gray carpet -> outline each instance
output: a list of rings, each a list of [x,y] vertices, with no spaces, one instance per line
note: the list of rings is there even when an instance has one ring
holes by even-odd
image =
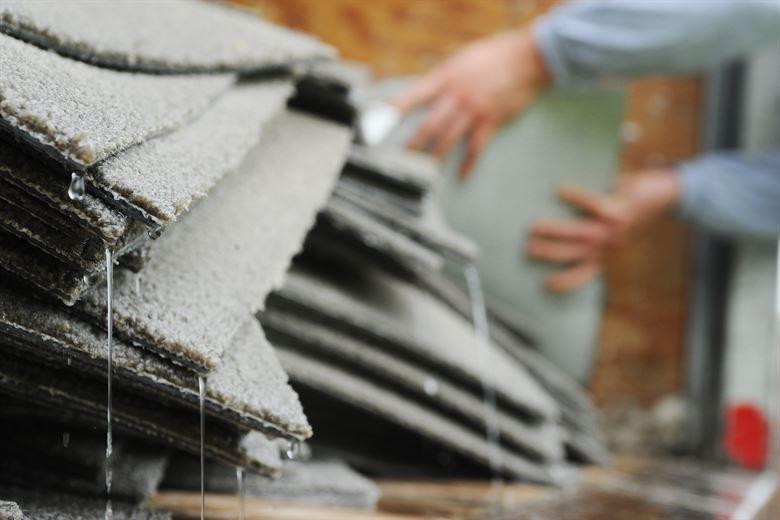
[[[2,121],[30,142],[42,146],[44,151],[77,170],[89,166],[133,145],[178,128],[203,112],[217,95],[227,89],[235,81],[232,75],[207,75],[157,76],[124,73],[102,69],[61,57],[0,33],[0,77],[3,99],[0,114]]]
[[[115,280],[114,309],[115,330],[122,335],[201,370],[213,369],[235,333],[246,318],[261,307],[268,292],[280,284],[292,256],[296,253],[318,210],[328,196],[340,168],[349,138],[347,129],[311,117],[289,112],[280,116],[267,127],[259,144],[246,158],[238,171],[228,176],[180,222],[165,233],[156,243],[154,255],[140,274],[118,273]],[[85,299],[81,308],[100,321],[105,314],[105,290],[99,288]],[[305,154],[297,151],[301,143],[307,143]]]
[[[4,0],[0,3],[0,30],[69,56],[99,65],[134,70],[168,72],[193,71],[261,71],[302,61],[330,57],[335,54],[331,48],[304,34],[269,24],[250,14],[212,2],[189,0],[176,0],[137,2],[92,2],[87,0],[23,2]]]

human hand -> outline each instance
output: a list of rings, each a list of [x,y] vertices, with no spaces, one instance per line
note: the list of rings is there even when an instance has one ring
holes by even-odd
[[[460,168],[460,177],[465,177],[494,133],[504,121],[523,110],[550,81],[550,76],[530,32],[526,30],[516,30],[476,41],[450,57],[417,81],[399,97],[394,100],[396,107],[404,114],[425,103],[430,107],[417,133],[408,144],[410,148],[431,150],[433,154],[441,158],[463,137],[467,137],[467,151]]]
[[[559,190],[559,197],[582,212],[581,216],[568,219],[540,219],[533,223],[527,245],[527,254],[534,259],[565,265],[563,269],[547,276],[545,280],[545,287],[550,291],[563,293],[576,289],[597,276],[602,270],[607,257],[616,248],[620,247],[628,238],[645,224],[659,217],[674,207],[680,196],[681,188],[678,176],[671,170],[651,170],[631,175],[620,180],[613,191],[607,195],[596,194],[579,187],[565,186]]]

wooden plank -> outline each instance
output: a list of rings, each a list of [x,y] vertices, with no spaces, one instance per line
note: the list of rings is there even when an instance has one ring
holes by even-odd
[[[400,514],[352,509],[318,507],[272,501],[247,496],[245,503],[246,520],[408,520],[438,520],[434,517]],[[173,512],[175,518],[190,519],[200,518],[200,494],[195,492],[166,491],[156,494],[148,503],[150,508]],[[234,520],[239,518],[240,502],[237,495],[215,494],[208,493],[206,497],[206,518],[213,520]]]

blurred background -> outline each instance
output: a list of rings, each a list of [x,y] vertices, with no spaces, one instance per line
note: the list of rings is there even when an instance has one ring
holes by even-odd
[[[664,451],[691,453],[714,459],[730,459],[749,467],[761,467],[766,462],[767,432],[774,383],[770,376],[774,327],[773,309],[776,248],[774,244],[738,243],[693,231],[671,217],[651,225],[609,259],[604,280],[605,287],[596,340],[582,379],[603,414],[606,433],[612,449],[631,452]],[[367,65],[376,79],[421,74],[469,41],[512,27],[524,26],[559,3],[554,0],[374,0],[236,0],[273,21],[308,32],[339,49],[344,58]],[[618,177],[645,168],[672,165],[708,149],[742,147],[757,149],[777,136],[778,105],[776,86],[778,65],[772,48],[765,55],[704,74],[686,77],[649,77],[627,83],[623,119],[619,129]]]

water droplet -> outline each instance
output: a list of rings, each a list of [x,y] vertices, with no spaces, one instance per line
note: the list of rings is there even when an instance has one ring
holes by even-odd
[[[83,175],[77,172],[73,172],[71,175],[71,181],[68,190],[68,195],[71,200],[76,201],[81,201],[85,194],[85,184],[84,180]]]
[[[72,362],[72,360],[70,356],[68,356],[66,360],[68,366],[71,366]]]
[[[206,379],[203,375],[198,375],[199,401],[200,423],[200,490],[201,494],[200,498],[201,512],[201,520],[205,520],[205,460],[204,456],[205,438],[205,401]]]
[[[245,495],[244,474],[244,470],[240,467],[236,467],[236,474],[238,491],[240,503],[239,507],[240,515],[240,520],[245,520]]]
[[[426,394],[430,396],[434,396],[438,394],[438,383],[436,379],[432,378],[427,378],[424,383],[424,390]]]
[[[69,432],[63,432],[62,441],[63,447],[67,448],[69,444],[70,436]]]
[[[161,236],[163,229],[164,228],[157,226],[159,227],[154,227],[149,229],[147,233],[149,237],[153,240],[155,240]]]
[[[288,442],[287,447],[285,451],[285,455],[288,460],[294,460],[297,456],[300,450],[300,443],[296,441],[297,442]]]

